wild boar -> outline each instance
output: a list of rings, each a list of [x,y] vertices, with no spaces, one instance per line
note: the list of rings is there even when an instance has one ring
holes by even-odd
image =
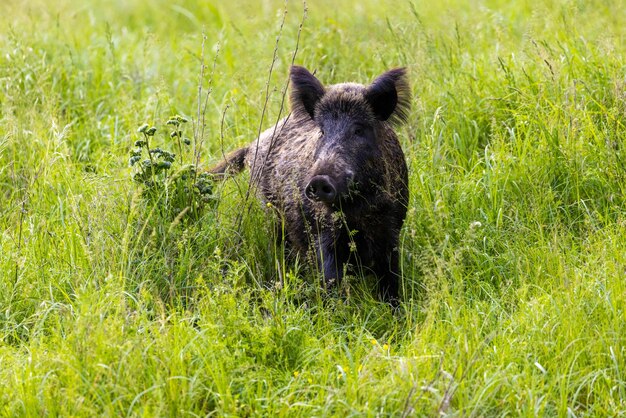
[[[393,127],[405,121],[410,104],[410,91],[404,67],[393,69],[379,76],[369,86],[353,83],[347,83],[325,86],[304,67],[292,66],[290,72],[290,97],[291,113],[272,127],[263,132],[255,142],[226,156],[211,172],[217,175],[238,172],[247,166],[251,169],[250,182],[262,200],[275,206],[283,217],[286,231],[285,238],[299,253],[313,255],[328,287],[342,280],[345,265],[355,265],[370,271],[378,278],[379,297],[395,305],[399,299],[399,236],[406,214],[409,195],[407,167],[405,157]]]

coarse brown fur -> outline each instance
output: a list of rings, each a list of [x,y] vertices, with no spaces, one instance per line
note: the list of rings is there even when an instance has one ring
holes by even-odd
[[[394,124],[404,121],[409,107],[410,93],[404,69],[395,69],[381,75],[369,87],[351,82],[324,87],[307,69],[295,66],[291,70],[291,114],[263,133],[253,143],[228,155],[210,172],[217,174],[240,171],[247,165],[251,171],[251,183],[262,199],[274,205],[285,219],[287,240],[300,253],[314,255],[328,285],[341,281],[346,264],[351,264],[370,269],[378,277],[380,296],[396,304],[399,296],[399,265],[398,242],[408,203],[408,174],[405,158],[393,128]]]

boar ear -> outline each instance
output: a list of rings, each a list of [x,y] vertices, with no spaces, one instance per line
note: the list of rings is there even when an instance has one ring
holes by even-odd
[[[326,93],[324,87],[316,77],[303,67],[297,66],[292,66],[290,71],[291,89],[290,99],[292,111],[297,115],[308,115],[313,119],[316,102]]]
[[[375,116],[381,121],[402,122],[407,119],[407,115],[410,105],[410,91],[405,68],[398,68],[389,71],[377,77],[367,89],[365,97],[374,112]]]

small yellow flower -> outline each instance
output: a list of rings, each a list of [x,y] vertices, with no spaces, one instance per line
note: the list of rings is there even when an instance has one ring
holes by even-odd
[[[266,205],[267,208],[272,208],[273,206],[271,202],[267,202]]]
[[[390,347],[389,345],[385,343],[382,347],[382,348],[384,351],[388,351]]]
[[[342,367],[339,365],[336,366],[337,368],[338,373],[337,378],[339,379],[346,376],[346,372],[343,367]]]
[[[377,343],[376,339],[371,339],[370,342],[372,345],[377,345]]]
[[[363,368],[363,366],[361,363],[358,368],[358,373],[362,373],[361,372]]]
[[[294,371],[293,374],[293,375],[296,379],[299,375],[301,373],[298,371]]]

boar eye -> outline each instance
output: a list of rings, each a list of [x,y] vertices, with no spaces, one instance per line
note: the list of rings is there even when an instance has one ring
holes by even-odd
[[[364,133],[364,131],[362,127],[355,127],[354,130],[354,135],[357,136],[362,136]]]

